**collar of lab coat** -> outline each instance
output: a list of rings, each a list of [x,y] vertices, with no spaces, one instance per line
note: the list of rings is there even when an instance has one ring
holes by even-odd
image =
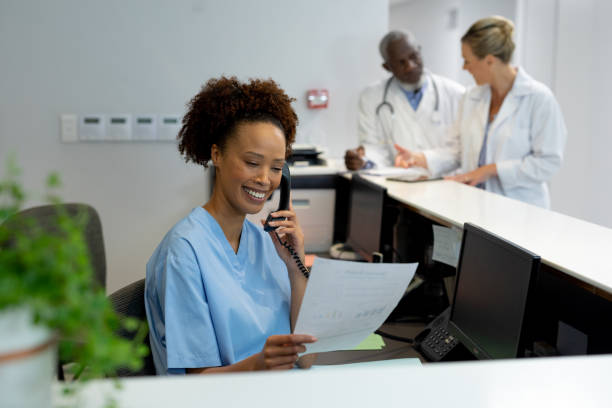
[[[508,95],[509,96],[520,96],[527,95],[533,92],[533,83],[534,81],[524,68],[519,66],[515,80],[513,85]],[[477,100],[481,99],[490,98],[490,84],[485,85],[477,86],[475,90],[471,95],[471,99]]]
[[[397,105],[405,105],[407,108],[402,110],[403,113],[409,115],[415,119],[425,116],[429,117],[434,108],[435,92],[432,91],[433,86],[430,71],[424,71],[424,78],[422,87],[423,89],[423,94],[420,102],[416,110],[411,106],[405,93],[398,80],[394,76],[393,84],[395,85],[390,88],[388,99],[392,99],[392,104]]]
[[[521,97],[532,93],[534,81],[525,71],[522,67],[519,67],[515,80],[512,87],[500,109],[490,126],[488,130],[489,134],[494,134],[499,126],[508,119],[519,105]],[[474,145],[472,150],[476,152],[480,152],[484,137],[484,131],[488,118],[488,108],[491,95],[490,87],[488,84],[477,87],[470,95],[473,100],[480,101],[479,105],[482,109],[477,109],[478,121],[481,125],[483,131],[479,133],[478,137],[473,138]],[[505,139],[511,135],[509,131],[498,141],[497,145],[500,150],[504,145]],[[477,166],[478,153],[472,157],[473,161],[472,166]],[[498,150],[494,155],[500,154]]]

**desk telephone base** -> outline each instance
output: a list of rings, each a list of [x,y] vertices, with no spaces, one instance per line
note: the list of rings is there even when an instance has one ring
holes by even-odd
[[[416,348],[429,362],[447,361],[456,361],[475,360],[474,356],[447,330],[451,309],[449,307],[437,317],[415,338]]]

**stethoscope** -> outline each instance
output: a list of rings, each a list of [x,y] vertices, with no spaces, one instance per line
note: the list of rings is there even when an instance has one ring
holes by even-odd
[[[380,121],[380,112],[383,107],[387,107],[393,117],[394,113],[394,107],[387,99],[388,92],[391,84],[395,76],[391,76],[386,82],[384,90],[382,102],[377,105],[375,112]],[[433,88],[435,97],[434,111],[431,117],[432,122],[436,123],[440,122],[441,118],[439,110],[439,102],[440,100],[438,87],[431,74],[429,74]]]
[[[383,137],[382,144],[387,146],[393,154],[395,153],[393,146],[395,142],[393,139],[393,127],[394,107],[387,99],[389,88],[395,76],[391,76],[386,82],[384,90],[382,102],[375,109],[378,124],[382,131]],[[435,97],[434,111],[432,112],[431,121],[436,124],[441,124],[441,116],[439,110],[439,91],[436,83],[431,74],[428,74],[431,79]],[[384,126],[380,113],[383,107],[387,107],[391,116],[388,128]]]

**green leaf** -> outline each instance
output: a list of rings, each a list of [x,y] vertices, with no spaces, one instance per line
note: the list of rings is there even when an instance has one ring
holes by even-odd
[[[56,205],[56,215],[53,223],[57,228],[50,230],[20,213],[27,196],[20,180],[21,172],[14,159],[9,157],[5,176],[0,182],[0,309],[28,305],[32,311],[35,323],[49,327],[57,333],[59,354],[62,361],[74,362],[70,369],[79,380],[114,375],[118,367],[142,367],[142,358],[149,350],[142,344],[147,332],[147,324],[131,318],[124,321],[125,328],[136,332],[135,339],[130,342],[117,334],[122,326],[103,290],[94,282],[93,271],[85,238],[86,214],[69,216],[61,205],[61,198],[55,193],[47,192],[45,197],[49,203]],[[46,187],[51,190],[62,186],[58,173],[51,173],[46,180]]]
[[[56,172],[51,172],[47,177],[46,183],[47,187],[52,188],[56,188],[61,187],[61,179],[58,173]]]

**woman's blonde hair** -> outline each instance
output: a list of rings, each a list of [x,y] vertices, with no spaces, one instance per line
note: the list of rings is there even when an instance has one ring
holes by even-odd
[[[500,16],[493,16],[481,19],[474,23],[461,38],[461,42],[467,44],[471,49],[475,56],[481,59],[490,54],[498,58],[504,63],[508,63],[511,59],[515,46],[513,39],[514,24],[510,20]]]

